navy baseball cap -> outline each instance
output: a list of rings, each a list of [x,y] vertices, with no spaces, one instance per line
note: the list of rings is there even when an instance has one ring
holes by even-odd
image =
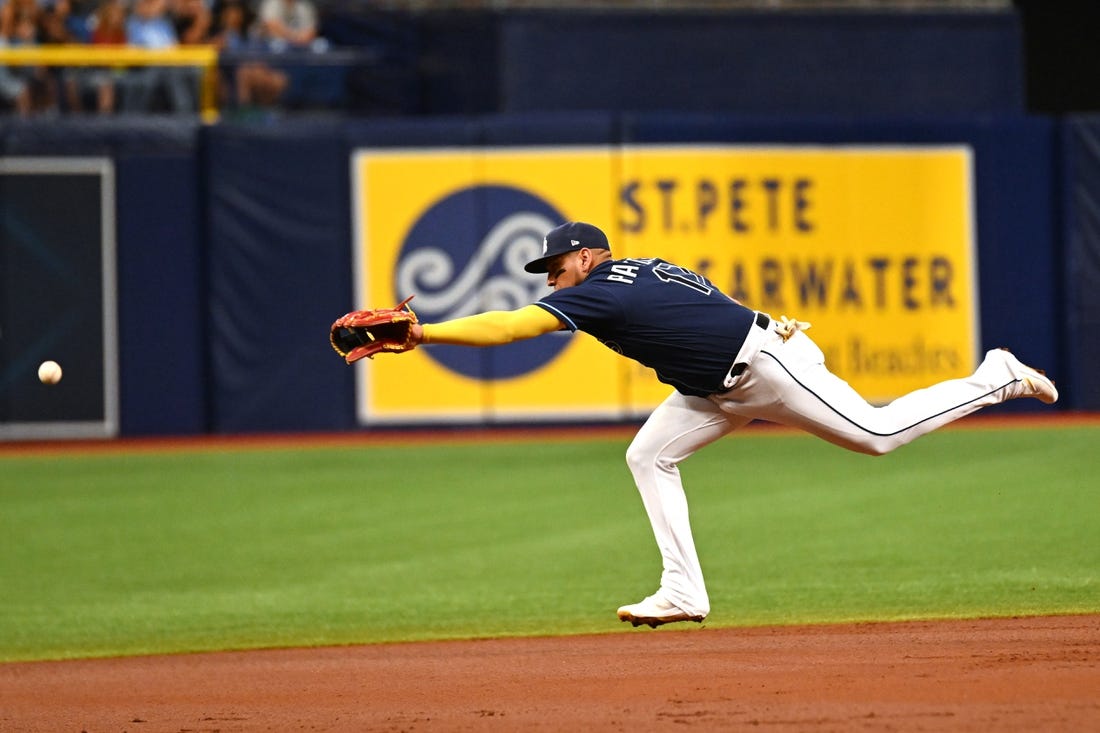
[[[568,222],[551,230],[545,237],[542,256],[526,264],[524,269],[530,273],[546,273],[548,261],[564,253],[584,248],[610,250],[610,246],[604,233],[598,228],[590,224],[579,222]]]

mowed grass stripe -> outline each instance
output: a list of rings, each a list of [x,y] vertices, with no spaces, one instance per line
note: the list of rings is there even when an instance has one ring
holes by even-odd
[[[491,636],[630,631],[615,619],[614,608],[653,592],[660,575],[659,555],[623,458],[629,436],[570,441],[325,447],[0,457],[0,529],[6,539],[0,558],[0,659],[13,660]],[[712,445],[681,465],[713,606],[708,626],[1100,612],[1100,530],[1095,453],[1100,425],[1035,430],[945,430],[880,459],[851,454],[806,436],[751,431]]]

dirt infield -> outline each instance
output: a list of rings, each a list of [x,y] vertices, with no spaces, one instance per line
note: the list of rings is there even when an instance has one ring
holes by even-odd
[[[0,729],[7,731],[173,733],[208,731],[638,731],[669,730],[874,731],[1080,731],[1100,729],[1100,615],[992,620],[741,629],[667,628],[567,638],[502,639],[12,664],[0,665]]]

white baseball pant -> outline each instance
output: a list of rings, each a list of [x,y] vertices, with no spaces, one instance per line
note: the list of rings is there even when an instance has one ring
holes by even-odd
[[[767,328],[754,326],[734,364],[748,364],[740,374],[727,380],[728,391],[702,398],[674,392],[650,416],[627,449],[627,461],[648,515],[664,563],[659,594],[686,612],[705,616],[709,611],[709,601],[690,526],[687,501],[677,464],[707,445],[756,419],[797,427],[850,450],[879,456],[979,409],[1022,395],[1019,379],[1010,369],[1002,351],[991,351],[971,377],[943,382],[904,396],[884,406],[872,406],[843,380],[828,372],[821,349],[801,331],[786,341],[769,324]]]

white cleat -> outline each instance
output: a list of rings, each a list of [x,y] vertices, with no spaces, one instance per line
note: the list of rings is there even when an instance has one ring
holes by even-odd
[[[638,603],[620,607],[617,612],[618,618],[624,622],[630,622],[635,627],[645,624],[653,628],[664,624],[682,621],[702,622],[706,615],[690,614],[671,603],[656,595],[647,597]]]
[[[1019,396],[1035,398],[1046,404],[1054,404],[1059,398],[1058,392],[1053,381],[1047,377],[1043,371],[1028,366],[1019,361],[1006,347],[1000,349],[1010,370],[1020,381],[1025,390]]]

